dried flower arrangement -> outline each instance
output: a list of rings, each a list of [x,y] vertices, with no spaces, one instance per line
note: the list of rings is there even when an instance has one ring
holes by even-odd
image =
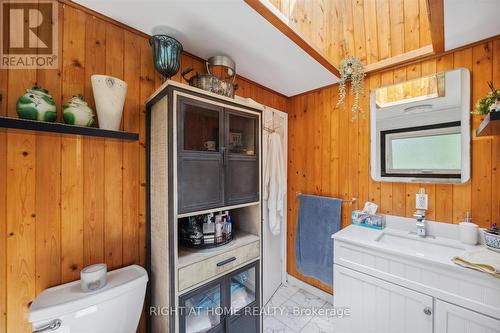
[[[364,71],[364,66],[361,61],[358,57],[351,57],[341,61],[340,66],[340,72],[341,76],[339,84],[339,99],[335,107],[341,106],[345,102],[346,92],[346,82],[349,81],[351,82],[351,92],[354,97],[352,106],[351,110],[352,114],[352,120],[354,121],[357,117],[358,111],[364,118],[364,113],[359,104],[359,100],[360,96],[364,95],[364,89],[363,82],[366,75]]]
[[[491,81],[489,81],[488,84],[490,91],[487,95],[477,101],[475,111],[471,114],[478,115],[487,115],[488,113],[500,110],[500,89],[496,89]]]

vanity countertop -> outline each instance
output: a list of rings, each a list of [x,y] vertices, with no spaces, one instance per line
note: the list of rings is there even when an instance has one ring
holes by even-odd
[[[461,243],[458,238],[458,225],[452,224],[427,221],[427,232],[428,236],[424,238],[415,234],[415,223],[414,219],[392,216],[387,216],[386,221],[386,228],[382,230],[372,229],[356,225],[351,225],[332,235],[333,239],[348,243],[370,248],[374,250],[395,254],[418,261],[424,261],[458,270],[471,270],[459,266],[452,262],[453,257],[463,255],[468,252],[479,250],[484,246],[481,239],[480,244],[473,246]]]

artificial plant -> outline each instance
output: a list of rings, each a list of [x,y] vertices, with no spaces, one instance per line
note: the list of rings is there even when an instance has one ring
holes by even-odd
[[[364,88],[363,84],[365,75],[364,66],[358,57],[350,57],[341,61],[340,66],[340,76],[341,74],[339,85],[339,98],[336,107],[341,106],[345,101],[347,91],[346,84],[349,80],[351,83],[351,92],[353,95],[353,102],[351,110],[352,114],[352,120],[354,121],[357,117],[357,113],[364,115],[362,108],[359,105],[359,100],[360,96],[364,95]]]

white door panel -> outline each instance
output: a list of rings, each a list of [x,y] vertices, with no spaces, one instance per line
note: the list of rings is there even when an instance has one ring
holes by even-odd
[[[350,309],[350,316],[336,319],[334,329],[335,333],[423,333],[431,333],[433,329],[433,298],[429,296],[376,278],[338,265],[334,265],[334,307],[345,307]]]
[[[485,316],[471,310],[448,303],[440,300],[436,300],[436,318],[435,333],[500,333],[500,320]]]

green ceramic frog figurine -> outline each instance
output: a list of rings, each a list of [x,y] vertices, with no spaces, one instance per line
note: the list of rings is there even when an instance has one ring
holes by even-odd
[[[57,118],[56,105],[51,95],[49,95],[47,90],[40,87],[35,86],[31,89],[26,90],[26,93],[19,98],[16,105],[16,110],[19,118],[26,119],[50,122],[54,122]]]
[[[95,115],[93,110],[90,108],[82,95],[74,96],[69,101],[63,105],[63,118],[65,123],[72,125],[92,127],[95,121],[94,119]]]

